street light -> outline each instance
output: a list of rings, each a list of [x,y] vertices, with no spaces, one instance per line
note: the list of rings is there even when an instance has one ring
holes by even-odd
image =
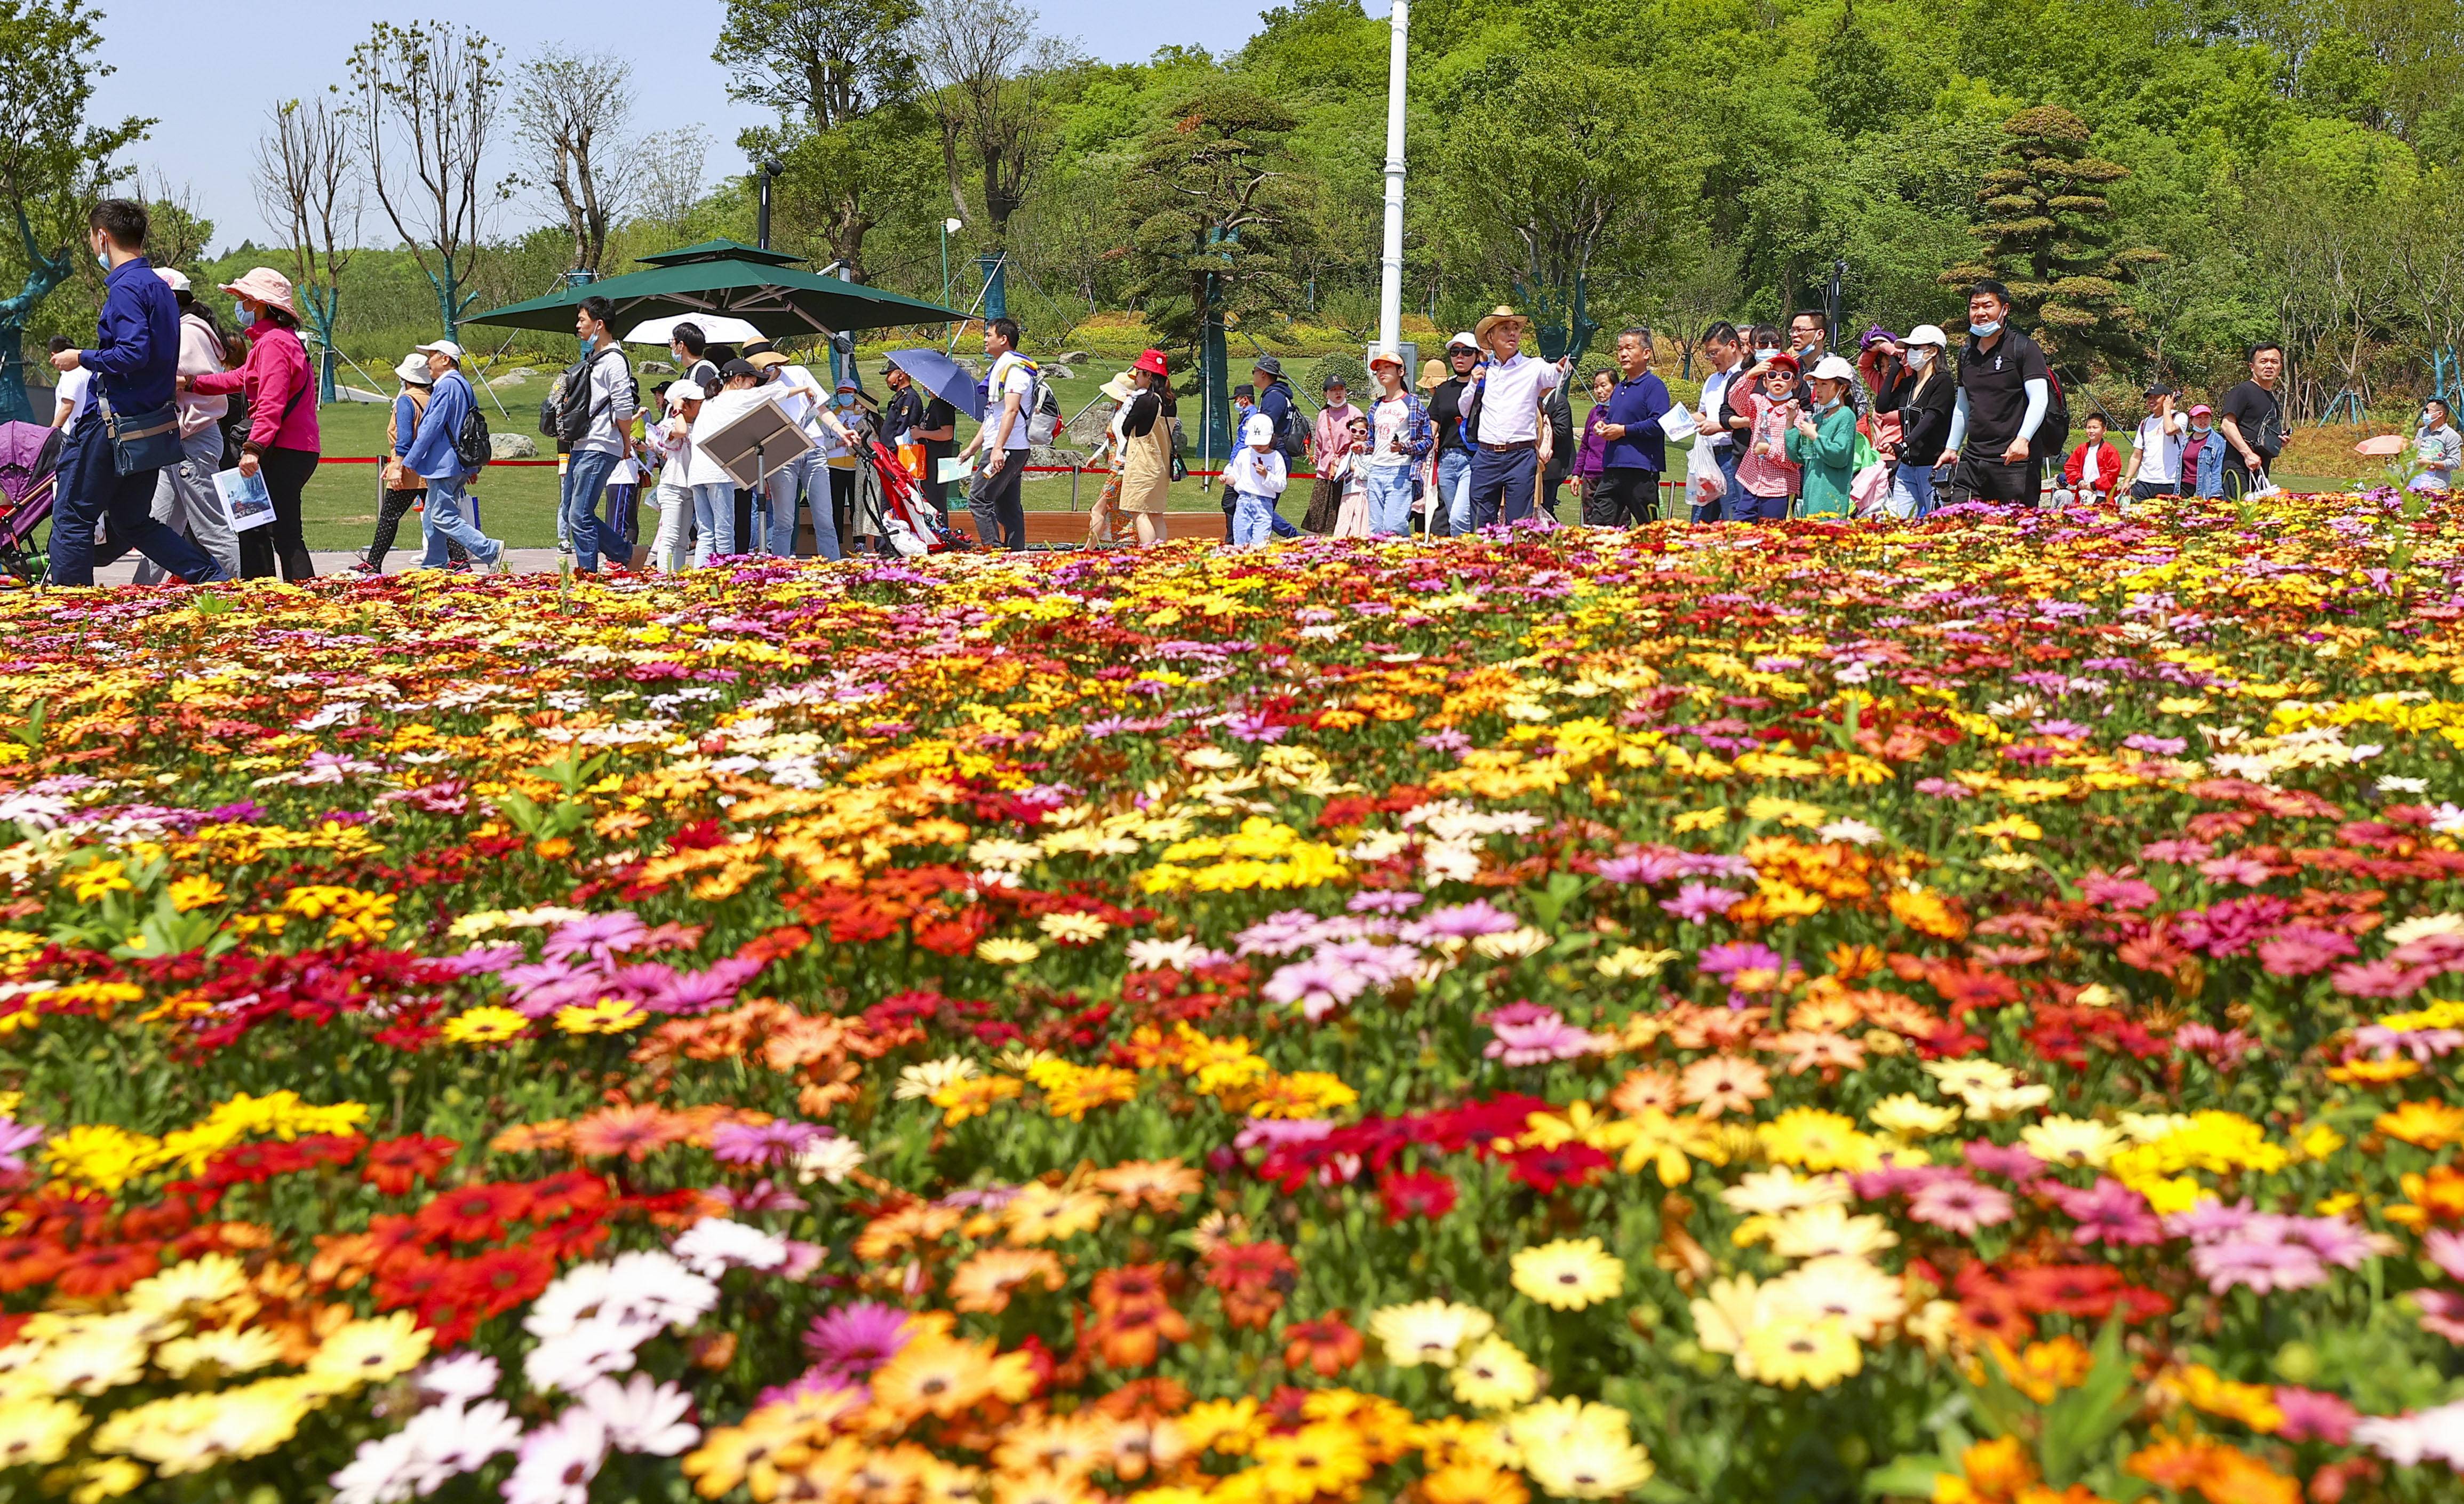
[[[952,216],[941,223],[941,255],[943,285],[943,304],[946,308],[950,299],[950,281],[948,253],[948,239],[950,235],[963,228],[963,220]]]

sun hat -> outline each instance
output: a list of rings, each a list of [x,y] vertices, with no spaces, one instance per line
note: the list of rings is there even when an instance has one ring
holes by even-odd
[[[1380,347],[1370,354],[1366,364],[1373,372],[1380,365],[1389,365],[1399,371],[1405,368],[1401,356],[1393,347]]]
[[[1902,343],[1907,345],[1927,345],[1943,348],[1947,346],[1947,338],[1940,327],[1931,323],[1924,323],[1914,327]]]
[[[457,365],[461,363],[464,351],[458,344],[449,339],[414,346],[414,352],[421,354],[442,353],[451,361]]]
[[[1262,371],[1272,377],[1281,377],[1284,373],[1278,358],[1270,354],[1265,354],[1258,357],[1251,368],[1253,372]]]
[[[175,293],[186,293],[191,291],[192,284],[190,278],[184,273],[174,268],[157,267],[155,271],[159,278]]]
[[[272,268],[256,266],[231,283],[221,285],[219,290],[234,297],[245,297],[280,308],[297,321],[299,316],[294,298],[293,285],[289,278]],[[457,360],[460,354],[457,346],[455,353]]]
[[[415,352],[406,356],[401,364],[394,370],[397,377],[408,384],[426,386],[432,385],[432,375],[425,360]]]
[[[1528,323],[1527,320],[1509,306],[1499,305],[1475,324],[1474,332],[1478,343],[1485,346],[1490,333],[1498,324],[1510,321],[1520,325]]]
[[[1828,355],[1815,365],[1810,379],[1824,380],[1854,381],[1856,373],[1854,367],[1842,357],[1836,355]]]
[[[1100,395],[1116,404],[1123,404],[1129,401],[1133,392],[1130,383],[1130,372],[1126,370],[1114,375],[1099,388]]]
[[[772,341],[758,339],[744,343],[738,353],[749,360],[758,355],[775,353],[775,345]]]
[[[1139,355],[1133,365],[1133,369],[1147,371],[1155,376],[1164,377],[1169,375],[1167,360],[1161,351],[1154,348],[1148,348]]]
[[[667,403],[671,407],[686,401],[706,400],[706,393],[696,382],[681,380],[669,385],[665,394]]]
[[[1450,378],[1450,372],[1444,363],[1436,359],[1425,360],[1419,378],[1415,385],[1421,390],[1431,390]]]
[[[789,364],[788,358],[772,350],[765,349],[758,352],[749,352],[742,355],[745,362],[759,371]]]
[[[1264,443],[1271,443],[1274,433],[1273,421],[1264,413],[1250,415],[1243,428],[1243,440],[1245,445],[1254,446]]]
[[[1479,337],[1471,331],[1463,331],[1458,333],[1448,341],[1447,347],[1449,351],[1457,347],[1465,347],[1477,352],[1482,345]]]

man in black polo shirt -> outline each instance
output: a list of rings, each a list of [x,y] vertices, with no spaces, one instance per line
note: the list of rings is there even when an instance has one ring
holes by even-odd
[[[1429,507],[1427,530],[1430,536],[1445,536],[1456,529],[1452,508],[1459,491],[1464,493],[1463,526],[1467,531],[1470,519],[1465,482],[1472,453],[1462,433],[1463,408],[1471,371],[1480,359],[1480,345],[1473,334],[1463,331],[1451,339],[1446,351],[1450,378],[1435,386],[1426,404],[1437,436],[1435,472],[1436,493]]]
[[[1948,502],[1987,500],[2034,506],[2038,498],[2040,462],[2032,453],[2032,443],[2050,408],[2052,384],[2042,350],[2027,336],[2007,325],[2012,298],[2004,284],[1991,280],[1975,283],[1970,292],[1969,336],[1958,360],[1958,393],[1945,456],[1957,455],[1947,483]]]
[[[2255,345],[2251,354],[2252,379],[2237,385],[2226,393],[2219,406],[2217,427],[2228,446],[2224,458],[2223,490],[2226,498],[2237,500],[2266,480],[2268,471],[2281,451],[2285,432],[2281,407],[2274,389],[2283,368],[2283,347],[2272,341]]]

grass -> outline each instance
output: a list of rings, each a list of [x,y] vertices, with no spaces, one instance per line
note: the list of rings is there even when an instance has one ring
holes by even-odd
[[[366,544],[378,512],[378,465],[329,463],[321,464],[303,496],[307,539],[312,549],[347,551]],[[558,471],[546,466],[497,466],[483,475],[476,489],[487,532],[517,547],[553,547],[559,486]],[[319,409],[325,456],[376,456],[383,453],[387,408],[379,404],[335,404]],[[537,381],[503,392],[506,414],[488,404],[488,420],[499,431],[533,432],[537,403],[546,387]],[[1097,361],[1054,384],[1066,416],[1076,413],[1124,363]],[[1071,511],[1070,479],[1065,476],[1030,476],[1024,493],[1029,511]],[[1169,506],[1173,512],[1221,513],[1216,496],[1193,480],[1174,486]],[[2337,491],[2353,484],[2351,477],[2287,475],[2278,481],[2292,491]],[[1091,507],[1102,482],[1092,472],[1079,479],[1076,511]],[[1309,492],[1303,484],[1287,492],[1284,511],[1296,520],[1307,505]],[[867,367],[867,381],[878,389],[877,363]],[[407,522],[407,537],[416,540],[416,521]]]

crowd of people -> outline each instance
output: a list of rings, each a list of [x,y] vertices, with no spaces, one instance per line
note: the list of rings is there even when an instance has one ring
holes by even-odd
[[[1262,354],[1234,396],[1236,445],[1221,476],[1224,542],[1247,547],[1305,532],[1359,537],[1455,534],[1557,513],[1570,481],[1585,525],[1624,527],[1671,516],[1702,524],[1877,515],[1921,520],[1947,503],[2069,506],[2174,495],[2234,498],[2264,494],[2286,437],[2282,348],[2268,342],[2251,351],[2249,375],[2210,406],[2158,382],[2126,437],[2100,412],[2082,415],[2073,443],[2070,400],[2037,343],[2011,323],[2010,290],[1988,280],[1969,289],[1966,338],[1956,346],[1939,325],[1866,330],[1852,358],[1833,350],[1830,320],[1804,310],[1780,327],[1714,322],[1697,343],[1708,369],[1693,404],[1677,401],[1656,372],[1654,332],[1635,325],[1614,336],[1612,363],[1580,377],[1589,407],[1575,416],[1573,365],[1524,353],[1529,321],[1502,305],[1452,340],[1412,381],[1397,349],[1372,351],[1366,393],[1330,375],[1310,415],[1276,357]],[[576,570],[682,570],[747,551],[836,558],[883,542],[856,483],[876,435],[894,447],[925,502],[947,518],[946,461],[961,461],[977,539],[1005,550],[1026,545],[1021,483],[1050,396],[1011,319],[987,322],[978,431],[959,446],[956,407],[886,362],[887,407],[875,402],[850,361],[830,386],[764,341],[730,349],[684,321],[670,335],[677,376],[642,393],[604,297],[584,296],[575,309],[582,359],[560,379],[541,416],[562,457],[556,534]],[[95,345],[54,341],[57,426],[67,431],[50,550],[54,582],[90,584],[95,566],[137,551],[140,581],[312,576],[301,500],[320,455],[316,376],[289,279],[261,266],[224,285],[240,328],[227,333],[180,271],[148,263],[143,206],[106,199],[90,213],[89,244],[107,271]],[[478,395],[455,342],[419,344],[396,369],[376,530],[355,567],[381,573],[407,517],[419,514],[425,568],[497,569],[505,545],[482,530],[472,484],[492,458]],[[1114,407],[1098,463],[1110,471],[1088,535],[1091,542],[1162,542],[1171,485],[1186,474],[1169,360],[1151,348],[1103,389]],[[803,439],[756,487],[745,484],[698,440],[774,399]],[[2464,465],[2464,444],[2443,401],[2426,403],[2408,472],[2413,485],[2443,490]],[[1312,480],[1300,524],[1283,515],[1285,495],[1305,473]]]

